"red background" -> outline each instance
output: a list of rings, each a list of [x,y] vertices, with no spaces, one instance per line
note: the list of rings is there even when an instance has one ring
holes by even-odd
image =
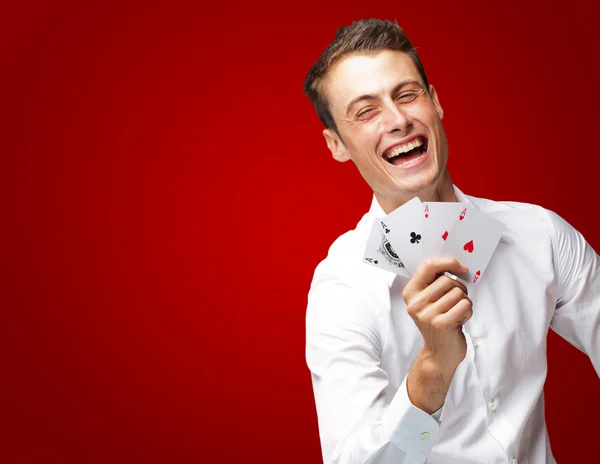
[[[305,74],[339,27],[362,17],[396,18],[418,47],[430,81],[438,88],[450,144],[450,170],[457,187],[474,196],[536,203],[562,214],[599,251],[600,234],[596,226],[599,90],[597,15],[590,1],[573,0],[559,10],[544,2],[336,2],[210,5],[173,3],[8,1],[0,5],[0,144],[4,219],[1,247],[3,285],[0,330],[0,461],[10,463],[321,462],[318,433],[309,374],[304,361],[304,322],[306,295],[314,268],[336,236],[353,227],[370,204],[371,194],[353,166],[334,162],[327,151],[316,114],[301,90]],[[547,420],[554,453],[559,462],[586,462],[600,453],[597,431],[599,380],[588,358],[551,333],[548,347]]]

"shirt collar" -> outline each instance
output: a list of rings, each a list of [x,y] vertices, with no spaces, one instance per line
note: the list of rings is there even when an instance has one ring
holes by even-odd
[[[462,192],[456,185],[453,185],[454,189],[457,199],[458,202],[467,204],[468,205],[475,208],[480,209],[471,201],[469,197]]]
[[[377,200],[375,194],[373,194],[372,200],[369,212],[375,217],[379,218],[383,218],[388,214],[386,214]],[[479,209],[469,198],[469,197],[462,192],[455,184],[453,186],[458,202],[464,203],[472,207]]]

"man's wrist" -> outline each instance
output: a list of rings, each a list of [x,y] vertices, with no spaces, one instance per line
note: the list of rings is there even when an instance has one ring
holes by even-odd
[[[456,368],[432,356],[428,353],[423,353],[418,356],[407,377],[407,392],[410,400],[413,405],[427,413],[431,414],[440,409],[444,403],[447,392]]]

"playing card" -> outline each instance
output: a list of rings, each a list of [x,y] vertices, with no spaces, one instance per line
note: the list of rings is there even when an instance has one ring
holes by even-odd
[[[405,277],[410,278],[410,276],[404,265],[395,252],[381,230],[380,224],[380,220],[376,219],[373,223],[372,229],[368,239],[363,259],[367,263],[384,270],[386,270]]]
[[[441,256],[451,256],[459,260],[459,262],[469,268],[468,274],[458,276],[470,283],[475,283],[481,278],[487,266],[506,227],[502,222],[472,207],[468,206],[462,209],[441,251]]]
[[[422,250],[428,247],[429,238],[424,235],[423,228],[423,205],[418,197],[415,197],[400,207],[393,211],[380,221],[381,229],[395,251],[401,260],[412,277],[422,261]]]
[[[424,202],[422,207],[423,227],[422,226],[423,233],[428,239],[424,244],[421,253],[422,260],[432,257],[440,256],[440,252],[452,229],[459,217],[459,213],[465,208],[465,204],[454,202]]]

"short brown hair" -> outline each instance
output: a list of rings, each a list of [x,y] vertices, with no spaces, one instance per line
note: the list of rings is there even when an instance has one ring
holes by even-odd
[[[354,22],[349,26],[338,28],[334,39],[325,49],[319,58],[310,69],[306,77],[304,85],[304,92],[314,106],[319,118],[326,128],[332,129],[340,136],[327,101],[322,91],[322,82],[327,73],[338,60],[351,53],[387,50],[406,52],[412,59],[425,85],[425,91],[429,93],[428,81],[422,64],[416,50],[396,20],[363,19]]]

